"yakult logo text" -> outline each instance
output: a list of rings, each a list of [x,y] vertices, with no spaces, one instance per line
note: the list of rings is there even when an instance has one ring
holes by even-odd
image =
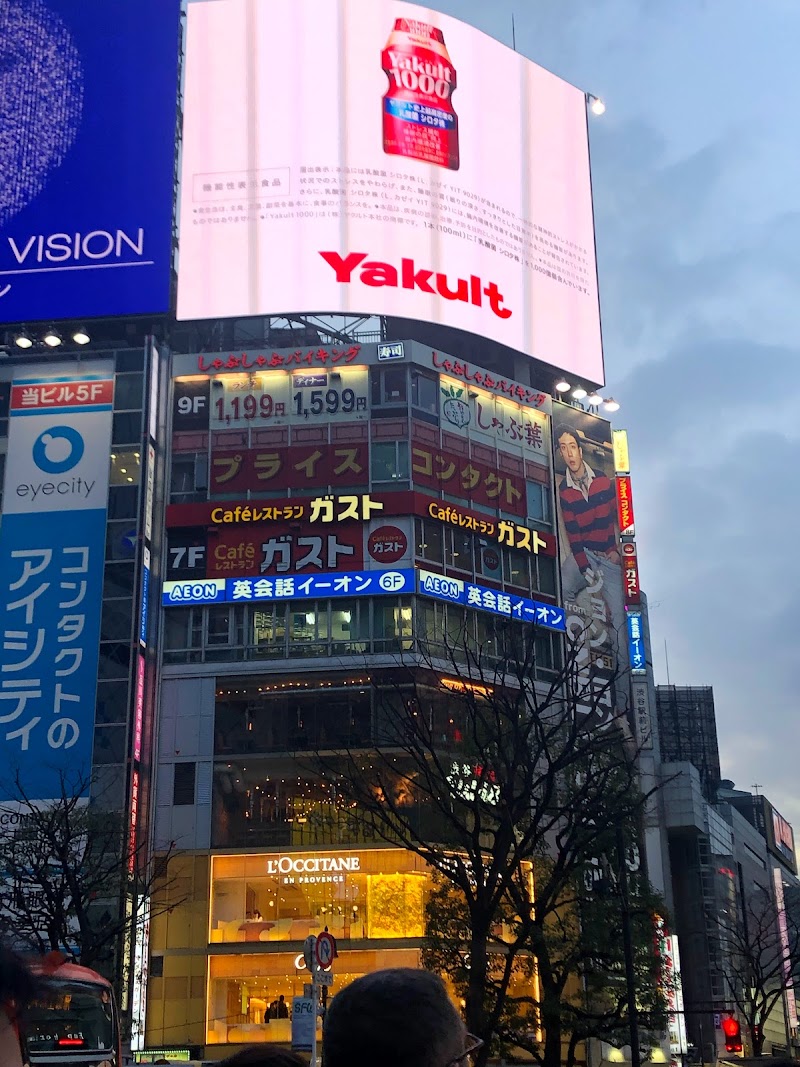
[[[372,287],[400,287],[411,290],[417,289],[431,295],[437,295],[447,300],[468,303],[481,307],[485,296],[493,313],[502,319],[511,318],[512,310],[503,306],[504,297],[494,281],[485,285],[480,277],[472,275],[467,279],[457,277],[454,287],[447,274],[417,267],[413,258],[402,258],[399,272],[395,266],[385,262],[368,260],[368,253],[354,252],[344,257],[333,251],[320,251],[320,255],[335,272],[337,282],[344,284],[352,283],[354,269],[361,267],[359,278],[362,284]]]
[[[453,86],[453,72],[451,67],[441,62],[432,62],[422,59],[415,55],[409,56],[390,49],[388,53],[392,66],[389,73],[398,89],[416,90],[446,100],[450,97]]]

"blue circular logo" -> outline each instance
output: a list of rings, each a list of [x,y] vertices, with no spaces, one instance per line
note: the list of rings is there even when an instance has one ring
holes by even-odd
[[[84,453],[84,441],[80,433],[70,426],[55,426],[43,432],[34,443],[32,451],[33,459],[38,468],[48,474],[62,474],[74,468],[80,461]]]

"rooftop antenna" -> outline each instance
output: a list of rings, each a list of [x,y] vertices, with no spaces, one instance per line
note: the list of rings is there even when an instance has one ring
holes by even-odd
[[[512,48],[516,53],[516,46],[515,23],[514,15],[513,11],[511,16],[512,26]]]
[[[664,645],[665,655],[666,669],[667,681],[667,685],[670,685],[669,659],[668,654],[668,648],[667,641],[665,638]]]

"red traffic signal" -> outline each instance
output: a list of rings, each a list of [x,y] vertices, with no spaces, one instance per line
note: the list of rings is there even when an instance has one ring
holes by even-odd
[[[732,1017],[727,1017],[722,1020],[722,1027],[725,1037],[725,1046],[727,1052],[741,1052],[743,1048],[740,1025],[738,1021]]]

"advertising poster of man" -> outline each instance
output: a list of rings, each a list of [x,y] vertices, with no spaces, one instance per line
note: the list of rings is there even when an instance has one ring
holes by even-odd
[[[624,593],[615,490],[611,427],[608,422],[569,405],[553,404],[553,444],[555,456],[557,516],[559,526],[560,562],[563,600],[567,616],[567,633],[579,641],[581,665],[589,679],[601,685],[613,675],[619,661],[619,652],[624,646],[625,622]],[[609,710],[614,694],[608,693]]]

